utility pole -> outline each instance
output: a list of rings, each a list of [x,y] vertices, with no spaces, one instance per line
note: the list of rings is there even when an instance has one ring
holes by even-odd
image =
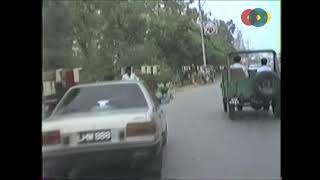
[[[206,54],[205,50],[204,35],[203,20],[201,7],[200,2],[200,0],[199,0],[199,4],[200,18],[201,35],[202,42],[203,58],[203,64],[205,68],[206,66]]]

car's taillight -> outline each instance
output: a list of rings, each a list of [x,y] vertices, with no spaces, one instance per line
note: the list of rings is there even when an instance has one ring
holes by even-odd
[[[126,129],[126,136],[128,137],[132,136],[136,136],[151,135],[156,133],[157,129],[157,123],[154,121],[149,121],[151,122],[135,123],[128,123]]]
[[[43,146],[44,145],[53,145],[60,144],[61,142],[61,140],[60,131],[47,131],[49,132],[44,132],[42,136],[43,136],[42,139]]]

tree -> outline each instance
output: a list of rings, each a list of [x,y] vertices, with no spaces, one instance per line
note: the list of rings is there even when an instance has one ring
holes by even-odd
[[[46,8],[46,21],[51,24],[46,26],[44,33],[47,44],[44,48],[55,50],[52,56],[58,56],[61,60],[44,58],[47,67],[54,68],[79,66],[83,68],[82,77],[86,81],[103,80],[107,77],[111,77],[120,72],[120,67],[131,65],[139,66],[143,64],[160,64],[173,72],[180,70],[182,65],[197,64],[202,64],[202,53],[200,29],[196,22],[199,14],[195,8],[192,9],[188,7],[188,3],[181,1],[88,1],[69,1],[59,2],[47,1]],[[222,64],[225,60],[225,54],[233,48],[233,25],[232,20],[226,23],[220,20],[218,24],[218,34],[215,36],[209,36],[205,37],[208,63],[213,64]],[[49,11],[49,4],[60,4],[63,8],[56,6]],[[50,51],[46,50],[47,57]],[[206,15],[204,19],[210,19]]]
[[[44,1],[43,4],[43,12],[42,10],[43,16],[43,70],[52,70],[58,68],[71,66],[68,60],[71,56],[72,39],[69,32],[72,27],[71,23],[70,18],[71,13],[64,3],[59,1]]]

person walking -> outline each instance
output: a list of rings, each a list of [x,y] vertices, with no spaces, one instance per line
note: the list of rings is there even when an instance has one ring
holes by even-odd
[[[122,77],[122,80],[134,80],[139,81],[139,78],[133,73],[131,69],[132,69],[131,66],[127,66],[129,67],[126,67],[125,73]]]

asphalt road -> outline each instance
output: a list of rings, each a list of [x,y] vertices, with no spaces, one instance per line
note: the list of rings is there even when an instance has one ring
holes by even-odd
[[[165,147],[163,163],[163,178],[190,179],[280,179],[280,120],[273,117],[271,112],[257,112],[248,108],[241,112],[236,120],[229,120],[227,114],[223,111],[222,100],[219,82],[214,84],[197,87],[185,88],[176,93],[176,98],[166,107],[169,133],[167,146]]]
[[[237,120],[229,120],[227,114],[223,111],[222,100],[219,82],[208,85],[193,87],[185,87],[177,91],[175,99],[171,102],[163,107],[167,111],[168,129],[168,141],[164,151],[162,175],[164,179],[248,179],[280,179],[280,120],[273,117],[271,112],[258,112],[244,108],[244,112],[239,113]],[[88,174],[82,171],[80,174]]]

